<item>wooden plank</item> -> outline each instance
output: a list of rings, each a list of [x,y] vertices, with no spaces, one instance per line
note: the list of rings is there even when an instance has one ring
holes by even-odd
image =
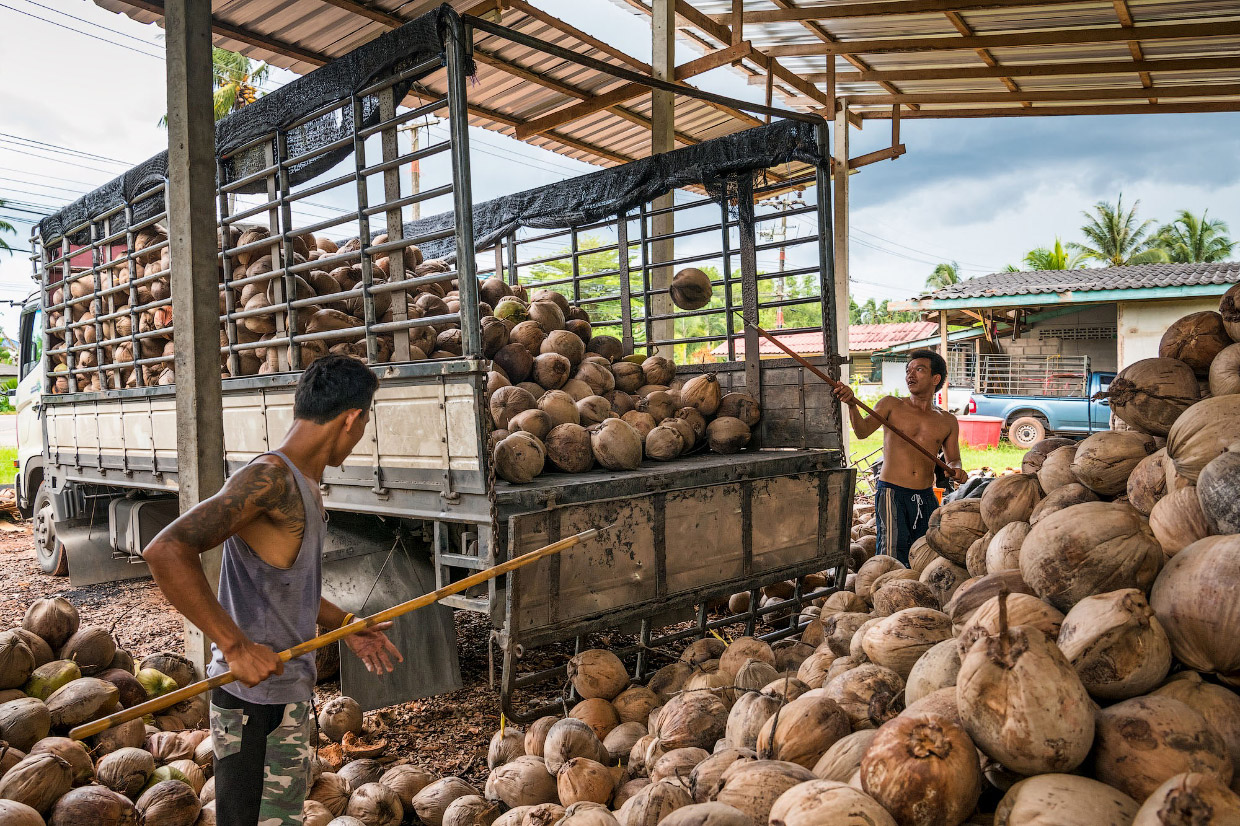
[[[926,109],[916,112],[903,112],[902,118],[933,119],[937,118],[948,119],[1035,116],[1061,116],[1121,114],[1179,114],[1233,112],[1240,111],[1240,100],[1229,101],[1170,104],[1134,104],[1027,107],[1000,107],[957,109]],[[886,120],[891,117],[889,108],[860,112],[861,117],[866,120]]]
[[[1001,67],[981,66],[965,66],[929,69],[879,70],[836,73],[836,83],[876,82],[881,80],[896,81],[962,80],[995,79],[1006,76],[1014,78],[1041,77],[1061,77],[1162,72],[1220,71],[1240,70],[1240,56],[1228,57],[1108,61],[1007,65]],[[825,83],[828,76],[826,72],[803,74],[802,78],[811,83]],[[764,81],[760,74],[747,79],[750,85],[761,85]]]
[[[321,2],[386,25],[393,28],[403,25],[406,21],[402,18],[357,0],[321,0]]]
[[[1056,90],[1022,91],[1015,93],[1006,91],[980,92],[853,95],[848,96],[849,102],[854,105],[933,104],[968,103],[1000,103],[1026,101],[1057,102],[1114,100],[1125,100],[1147,98],[1152,92],[1159,98],[1218,97],[1240,96],[1240,83],[1232,84],[1206,84],[1158,87],[1153,88]]]
[[[1181,39],[1207,39],[1240,35],[1240,21],[1214,21],[1203,23],[1145,25],[1130,29],[1116,27],[1045,30],[964,37],[885,38],[855,40],[816,44],[794,44],[768,47],[762,51],[771,57],[894,53],[1030,46],[1056,46],[1089,43],[1124,42],[1135,38],[1142,41]]]
[[[849,159],[848,165],[849,169],[855,169],[878,162],[885,160],[893,160],[905,154],[907,150],[905,144],[898,144],[889,147]]]
[[[835,20],[864,17],[895,16],[995,9],[1002,10],[1051,5],[1062,6],[1096,4],[1098,0],[879,0],[875,2],[846,2],[799,8],[790,8],[775,10],[754,10],[746,12],[746,21],[753,23],[773,23]],[[729,15],[724,14],[710,15],[714,21],[727,23]]]
[[[627,83],[609,92],[589,97],[553,113],[521,125],[517,129],[516,136],[520,141],[599,111],[605,110],[650,93],[650,87],[639,83]],[[676,80],[681,81],[730,63],[734,60],[748,55],[752,50],[750,43],[742,43],[714,52],[676,68]],[[686,92],[696,91],[692,87],[686,86]]]

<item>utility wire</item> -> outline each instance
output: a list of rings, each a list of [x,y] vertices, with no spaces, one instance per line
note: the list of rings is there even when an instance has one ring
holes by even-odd
[[[47,142],[8,133],[0,132],[0,141],[7,143],[19,142],[34,145],[38,148],[51,149],[72,154],[88,160],[96,160],[128,167],[134,166],[134,162],[99,155]]]
[[[130,39],[147,46],[151,46],[160,49],[165,48],[162,44],[144,39],[135,35],[107,26],[103,24],[85,19],[53,7],[41,4],[32,0],[24,0],[29,4],[37,7],[69,18],[76,21],[108,32],[116,35]]]
[[[72,32],[106,43],[120,46],[113,40],[75,28],[5,4],[0,2],[0,7],[24,16],[29,17]],[[164,56],[134,48],[125,47],[128,52],[140,54],[163,61]]]

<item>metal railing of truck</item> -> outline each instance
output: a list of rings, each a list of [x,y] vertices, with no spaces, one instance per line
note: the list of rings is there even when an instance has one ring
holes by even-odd
[[[1087,394],[1090,371],[1089,356],[1083,356],[983,354],[980,358],[978,384],[981,393],[993,395],[1036,396],[1067,398],[1082,398]]]

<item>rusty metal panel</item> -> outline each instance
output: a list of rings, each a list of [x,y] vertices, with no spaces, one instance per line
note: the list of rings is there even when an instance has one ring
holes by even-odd
[[[782,568],[818,556],[819,540],[819,492],[813,476],[806,475],[756,480],[750,484],[752,523],[762,528],[752,533],[753,574],[758,575],[765,571]]]
[[[667,493],[664,503],[664,513],[667,592],[677,593],[705,586],[744,575],[742,527],[741,485],[731,484]]]

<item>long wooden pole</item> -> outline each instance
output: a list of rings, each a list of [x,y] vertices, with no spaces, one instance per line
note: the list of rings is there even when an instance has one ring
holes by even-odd
[[[875,418],[888,430],[903,439],[936,464],[950,474],[954,473],[956,469],[944,462],[907,434],[891,423],[888,419],[860,400],[855,398],[849,403],[855,405]],[[820,370],[803,357],[793,351],[782,343],[774,336],[756,324],[745,322],[747,326],[751,327],[809,370],[815,375],[834,388],[843,385]]]
[[[593,538],[606,528],[590,529],[558,541],[472,575],[432,592],[368,616],[299,644],[278,654],[279,659],[284,662],[320,649],[339,640],[440,601],[444,598],[528,565]],[[230,670],[209,679],[203,680],[100,719],[76,727],[69,732],[71,739],[80,740],[101,733],[114,726],[154,713],[212,689],[234,682],[236,678]]]

